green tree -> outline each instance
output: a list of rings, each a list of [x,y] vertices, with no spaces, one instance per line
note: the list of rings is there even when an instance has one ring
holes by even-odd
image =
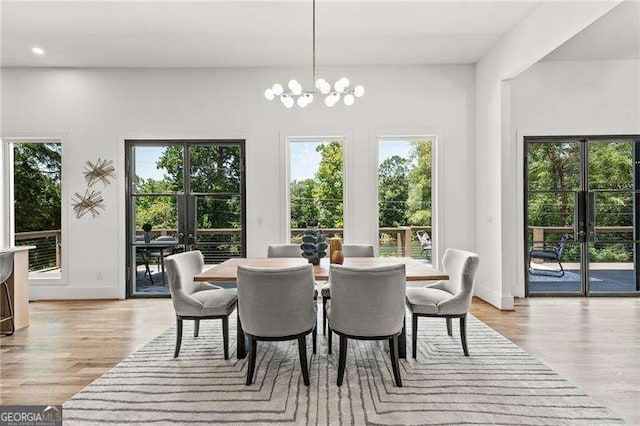
[[[430,226],[432,217],[432,145],[431,141],[417,141],[411,142],[412,146],[410,157],[413,166],[408,173],[409,187],[409,193],[406,205],[408,224],[420,226]]]
[[[34,231],[51,230],[57,230],[61,228],[61,145],[54,143],[15,143],[14,148],[14,195],[15,233]]]
[[[291,228],[305,227],[307,222],[318,220],[319,214],[319,201],[315,198],[316,186],[316,181],[313,179],[306,179],[299,181],[293,180],[290,185],[290,192]]]
[[[343,155],[342,144],[338,142],[331,142],[326,144],[320,144],[315,150],[321,154],[321,158],[316,177],[316,185],[314,189],[314,198],[318,203],[318,216],[319,226],[330,228],[343,228]]]
[[[384,160],[379,166],[378,179],[379,209],[379,226],[384,227],[394,227],[406,225],[407,221],[406,212],[406,204],[409,193],[409,184],[408,177],[410,161],[397,155],[395,155]]]

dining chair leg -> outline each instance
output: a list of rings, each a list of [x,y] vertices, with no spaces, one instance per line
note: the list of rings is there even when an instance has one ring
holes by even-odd
[[[181,346],[182,335],[183,329],[183,320],[178,317],[176,317],[177,321],[176,345],[174,354],[174,358],[177,358],[179,354]]]
[[[222,318],[223,343],[224,360],[228,360],[229,358],[229,343],[228,322],[228,316]]]
[[[237,338],[237,359],[241,359],[245,358],[246,354],[245,341],[245,334],[244,334],[238,310],[240,308],[236,308],[237,318],[237,325],[236,329],[237,333],[236,340]]]
[[[200,320],[194,320],[194,337],[198,337],[199,333]]]
[[[328,354],[331,355],[332,353],[332,330],[330,324],[328,327]]]
[[[415,360],[417,357],[417,345],[418,325],[418,316],[414,314],[412,314],[412,356]]]
[[[450,336],[452,336],[452,319],[450,318],[446,318],[447,334]]]
[[[301,369],[302,369],[303,381],[306,386],[310,386],[309,375],[309,371],[307,362],[306,341],[306,336],[298,336],[298,345],[300,361]]]
[[[406,314],[403,320],[403,327],[400,335],[398,338],[398,354],[399,358],[404,359],[406,359]]]
[[[347,337],[340,334],[339,357],[338,373],[337,382],[337,386],[342,386],[345,370],[346,365],[347,345]]]
[[[249,353],[247,371],[246,385],[251,385],[255,369],[256,358],[257,348],[257,341],[254,336],[249,336]]]
[[[394,336],[393,338],[389,339],[390,353],[392,367],[395,383],[397,387],[402,387],[401,375],[400,374],[398,354],[398,336]]]
[[[466,334],[466,315],[464,315],[464,316],[460,318],[460,331],[463,350],[465,356],[469,356]]]
[[[312,333],[312,353],[315,355],[317,352],[317,320]]]
[[[326,311],[327,298],[323,296],[322,298],[323,306],[323,316],[322,314],[323,322],[323,335],[327,334],[326,333],[327,324]]]

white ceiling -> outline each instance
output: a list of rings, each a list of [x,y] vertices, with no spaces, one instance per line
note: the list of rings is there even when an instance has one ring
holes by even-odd
[[[5,2],[1,4],[2,66],[127,67],[218,67],[308,65],[311,60],[311,1],[255,2],[88,2]],[[342,2],[318,0],[318,65],[373,65],[474,63],[504,34],[525,17],[539,1],[498,2],[442,1],[384,2],[376,1]],[[31,53],[31,46],[41,46],[47,53],[39,58]]]
[[[552,52],[543,60],[552,61],[608,60],[627,59],[640,59],[640,2],[637,0],[627,1],[616,7]]]

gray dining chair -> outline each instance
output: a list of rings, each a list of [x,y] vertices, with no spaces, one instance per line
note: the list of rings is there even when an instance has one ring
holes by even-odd
[[[374,257],[374,247],[370,244],[343,244],[342,249],[344,258],[355,257]],[[326,326],[327,322],[326,315],[326,306],[327,302],[331,297],[330,292],[331,286],[329,281],[321,287],[321,293],[323,304],[323,335],[326,335]]]
[[[195,276],[203,271],[204,261],[201,251],[190,251],[169,256],[165,259],[172,301],[176,313],[177,333],[174,357],[178,357],[181,345],[183,328],[183,320],[194,320],[194,337],[198,337],[200,320],[215,319],[222,319],[224,359],[228,359],[229,355],[228,346],[228,318],[237,306],[237,293],[235,289],[226,289],[204,282],[193,281]]]
[[[479,262],[478,254],[466,251],[454,249],[447,249],[443,258],[443,266],[445,271],[449,276],[449,280],[429,284],[421,288],[408,288],[406,292],[406,304],[412,314],[412,356],[416,359],[417,351],[418,317],[437,317],[446,319],[447,331],[448,335],[452,336],[452,318],[460,318],[460,333],[464,355],[469,356],[466,334],[466,319],[472,300],[475,278]]]
[[[333,265],[330,270],[331,290],[331,300],[327,301],[326,309],[329,326],[329,354],[331,354],[332,336],[334,332],[340,336],[337,385],[342,386],[346,364],[347,339],[372,340],[388,340],[390,349],[391,364],[396,386],[401,387],[402,383],[399,367],[399,354],[398,339],[404,332],[405,314],[404,302],[406,287],[405,264],[393,264],[387,266],[371,268],[355,268]]]
[[[15,331],[15,325],[11,297],[7,281],[13,272],[14,262],[14,251],[0,253],[0,284],[2,287],[8,310],[8,315],[0,319],[0,323],[7,321],[9,321],[10,327],[9,331],[2,332],[2,335],[7,336],[13,335]]]
[[[302,250],[299,244],[273,244],[268,246],[267,255],[268,258],[283,258],[302,257]]]
[[[238,308],[240,324],[249,341],[249,353],[246,385],[251,385],[254,376],[258,341],[276,341],[297,340],[304,384],[309,386],[309,374],[306,347],[306,336],[313,332],[313,353],[316,354],[316,334],[317,310],[314,298],[314,278],[312,264],[286,268],[258,268],[239,265],[237,273],[238,297]]]

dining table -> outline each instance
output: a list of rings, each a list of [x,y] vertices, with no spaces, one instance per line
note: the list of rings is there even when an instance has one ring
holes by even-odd
[[[194,281],[218,283],[237,283],[237,270],[240,265],[253,267],[277,269],[304,265],[310,263],[306,258],[231,258],[219,264],[210,267],[194,277]],[[361,268],[371,268],[394,264],[404,264],[406,272],[406,281],[436,281],[449,279],[448,274],[437,269],[423,261],[407,257],[355,257],[344,259],[343,266]],[[325,282],[329,280],[331,264],[328,259],[322,259],[318,265],[313,265],[314,277],[317,282]],[[245,337],[238,315],[237,332],[237,359],[246,357],[246,346]],[[406,358],[406,326],[399,339],[399,354],[401,358]]]
[[[166,285],[166,278],[164,262],[165,250],[173,250],[179,242],[176,239],[172,240],[166,239],[168,240],[152,240],[148,242],[140,240],[136,240],[132,245],[138,250],[145,251],[151,253],[157,252],[159,255],[159,259],[161,267],[161,272],[162,282],[163,286]]]

